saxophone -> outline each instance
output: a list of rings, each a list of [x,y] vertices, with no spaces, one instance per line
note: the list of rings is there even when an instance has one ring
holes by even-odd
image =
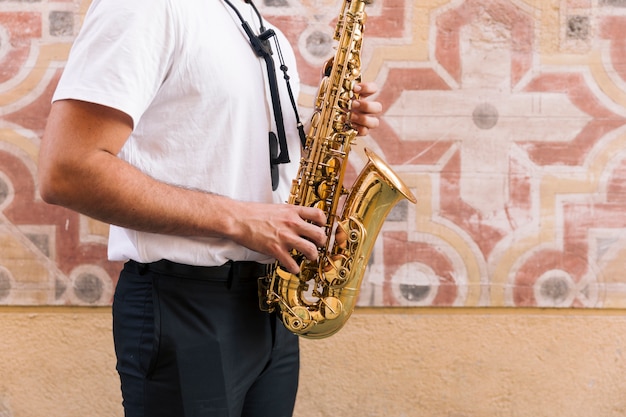
[[[300,274],[290,274],[277,263],[270,266],[268,274],[258,280],[261,310],[272,312],[277,311],[287,329],[300,336],[313,339],[328,337],[341,329],[354,310],[363,276],[375,241],[385,219],[395,204],[404,198],[416,203],[416,198],[389,166],[373,153],[365,149],[368,160],[349,192],[344,188],[343,181],[348,155],[358,131],[350,125],[351,102],[356,96],[352,88],[361,80],[360,57],[363,26],[366,17],[364,0],[344,0],[333,38],[339,42],[335,56],[326,62],[317,97],[298,173],[292,184],[288,204],[318,207],[327,215],[326,231],[327,237],[326,244],[318,249],[318,261],[311,261],[295,250],[290,254],[300,266]],[[340,199],[346,196],[340,215],[336,214],[340,205]]]

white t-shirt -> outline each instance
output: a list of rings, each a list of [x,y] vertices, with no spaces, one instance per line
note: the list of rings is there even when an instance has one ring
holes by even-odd
[[[296,174],[300,153],[295,117],[281,73],[277,74],[291,163],[279,165],[281,173],[279,189],[272,193],[270,174],[268,133],[274,124],[269,87],[259,88],[267,82],[265,62],[255,55],[236,15],[221,0],[93,0],[80,33],[76,40],[53,100],[74,99],[106,105],[132,116],[134,130],[118,156],[153,177],[168,183],[207,191],[243,201],[278,203],[286,201],[291,183]],[[165,259],[195,265],[220,265],[229,260],[251,260],[270,262],[268,258],[225,239],[168,236],[135,231],[112,226],[109,239],[109,259],[117,260],[133,259],[142,263]],[[266,24],[276,31],[289,73],[294,96],[298,95],[299,85],[294,54],[287,40],[278,29]],[[234,2],[254,30],[258,31],[258,20],[251,7],[239,0]],[[280,72],[278,58],[274,52],[275,68]],[[223,214],[206,212],[205,216],[219,216]]]

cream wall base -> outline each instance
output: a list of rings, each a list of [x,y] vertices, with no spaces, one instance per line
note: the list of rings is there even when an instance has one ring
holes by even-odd
[[[487,309],[419,309],[403,310],[359,309],[342,331],[328,339],[302,342],[302,370],[296,417],[366,417],[370,416],[399,417],[626,417],[626,314],[620,311],[525,310]],[[119,386],[111,337],[110,308],[20,308],[0,307],[0,417],[121,417]]]

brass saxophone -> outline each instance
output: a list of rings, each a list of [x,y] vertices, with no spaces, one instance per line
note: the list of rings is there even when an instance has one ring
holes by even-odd
[[[318,261],[310,261],[294,249],[290,255],[300,264],[300,272],[296,275],[287,272],[277,262],[271,266],[268,275],[259,279],[260,306],[262,310],[272,312],[277,310],[285,326],[293,333],[308,338],[322,338],[330,336],[341,329],[354,310],[360,287],[372,249],[383,222],[394,205],[405,197],[414,204],[417,199],[392,170],[378,156],[366,149],[368,161],[349,192],[342,185],[350,148],[357,135],[357,130],[350,125],[351,102],[356,96],[352,89],[361,80],[360,55],[366,2],[362,0],[344,0],[333,38],[339,42],[336,53],[324,66],[324,76],[320,85],[298,173],[293,181],[288,203],[321,208],[327,215],[326,233],[327,239],[324,247],[318,248]],[[341,197],[346,196],[341,215],[337,215]]]

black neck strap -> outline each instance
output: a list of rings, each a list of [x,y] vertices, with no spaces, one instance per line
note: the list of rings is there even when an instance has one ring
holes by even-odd
[[[306,141],[304,129],[299,117],[297,107],[289,81],[290,78],[287,72],[288,68],[284,63],[283,55],[274,30],[265,28],[261,16],[256,7],[251,0],[245,0],[253,9],[259,19],[260,25],[260,35],[255,35],[247,21],[245,21],[237,8],[228,0],[224,0],[227,5],[234,11],[241,22],[244,31],[249,39],[251,47],[257,56],[264,59],[266,66],[274,116],[280,149],[278,156],[271,161],[274,164],[286,163],[290,162],[282,114],[282,108],[279,95],[275,64],[272,57],[272,50],[269,41],[272,37],[281,63],[280,68],[283,73],[291,103],[296,117],[298,131],[303,148]]]

